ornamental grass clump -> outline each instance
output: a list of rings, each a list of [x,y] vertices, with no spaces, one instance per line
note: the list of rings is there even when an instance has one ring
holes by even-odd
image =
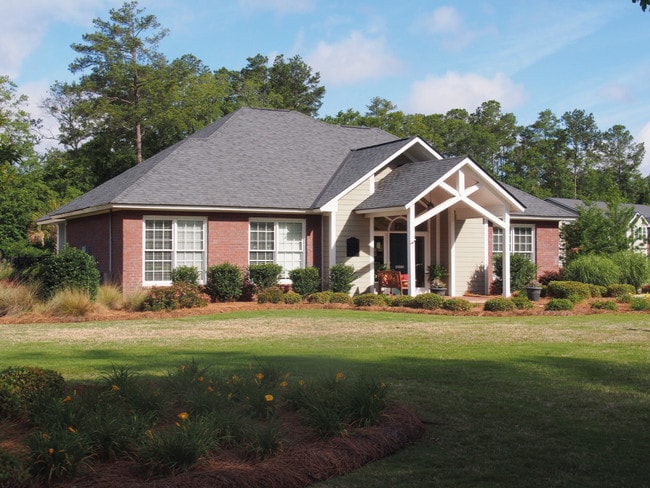
[[[93,310],[94,304],[91,298],[87,292],[80,289],[67,288],[55,293],[49,301],[46,307],[47,313],[56,316],[68,316],[81,317],[86,315]]]
[[[14,316],[29,312],[33,309],[37,302],[37,292],[34,286],[8,281],[0,281],[0,316]]]
[[[121,289],[119,286],[112,284],[101,284],[97,294],[96,303],[104,307],[109,310],[120,310],[125,308],[126,303]]]

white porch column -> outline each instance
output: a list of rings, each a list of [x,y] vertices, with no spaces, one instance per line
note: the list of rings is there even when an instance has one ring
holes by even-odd
[[[504,229],[503,254],[502,266],[503,278],[502,285],[503,289],[502,292],[504,297],[509,297],[511,293],[510,266],[510,256],[511,252],[510,235],[510,216],[507,208],[504,215],[505,228]]]
[[[415,256],[416,252],[415,223],[415,206],[413,206],[408,209],[407,220],[407,255],[408,263],[407,261],[408,281],[408,292],[410,296],[415,296],[416,288],[416,258]]]
[[[374,217],[370,216],[369,221],[370,226],[369,233],[369,270],[370,268],[369,277],[369,288],[373,293],[376,292],[375,287],[374,274],[375,276],[375,246],[374,223]]]
[[[329,252],[329,264],[330,268],[336,264],[337,237],[336,228],[336,211],[332,211],[330,214],[330,227],[329,231],[330,235]]]
[[[454,210],[448,210],[448,232],[449,254],[448,279],[448,296],[455,296],[456,290],[456,229],[455,222],[456,216]]]

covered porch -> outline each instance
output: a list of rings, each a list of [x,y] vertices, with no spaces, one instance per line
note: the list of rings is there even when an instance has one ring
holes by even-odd
[[[488,265],[491,255],[488,243],[488,221],[508,234],[510,227],[510,213],[525,209],[521,204],[468,157],[462,157],[436,161],[414,162],[402,165],[376,177],[373,193],[356,207],[355,212],[367,218],[370,238],[370,285],[374,288],[374,279],[378,267],[397,270],[407,277],[409,295],[414,295],[429,291],[427,269],[430,264],[441,264],[447,269],[447,295],[459,296],[469,292],[486,294],[489,287]],[[510,296],[510,249],[506,239],[503,264],[504,270],[503,295]]]

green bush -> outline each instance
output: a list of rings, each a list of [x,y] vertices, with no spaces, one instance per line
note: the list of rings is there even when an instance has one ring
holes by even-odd
[[[643,311],[650,310],[650,298],[646,296],[640,297],[631,297],[630,302],[630,308],[635,311]]]
[[[63,378],[57,371],[31,367],[10,367],[0,371],[0,418],[25,413],[37,399],[43,396],[59,397],[63,396],[65,383]]]
[[[525,289],[528,283],[536,279],[537,273],[537,265],[531,261],[526,256],[519,254],[510,254],[510,269],[511,291],[517,291]],[[502,291],[503,275],[503,254],[495,254],[493,257],[494,272],[497,277],[495,285],[498,291]]]
[[[532,301],[524,294],[519,294],[521,295],[511,297],[510,299],[517,309],[522,309],[520,310],[528,309],[532,309],[534,306]]]
[[[29,480],[30,476],[28,471],[28,467],[24,461],[19,457],[6,451],[0,447],[0,487],[26,487],[30,486]]]
[[[155,287],[151,288],[143,302],[143,310],[148,311],[175,310],[177,309],[202,307],[207,305],[208,301],[207,297],[201,290],[199,286],[186,283],[180,283],[169,287]]]
[[[277,285],[280,275],[282,272],[282,266],[274,263],[267,263],[263,264],[254,264],[249,266],[248,270],[249,280],[253,282],[257,286],[258,290],[263,290]]]
[[[217,301],[233,301],[239,298],[242,294],[244,283],[244,277],[241,269],[233,264],[227,262],[208,267],[207,274],[206,292],[210,297],[213,302]]]
[[[42,285],[41,290],[45,298],[51,297],[56,291],[67,288],[83,290],[87,292],[93,301],[95,298],[99,287],[100,279],[100,275],[95,258],[92,256],[75,247],[66,246],[56,255],[52,255],[44,263],[41,277]]]
[[[286,293],[284,293],[284,303],[289,304],[297,304],[302,303],[303,299],[302,295],[293,291],[289,291]]]
[[[328,287],[331,292],[341,292],[348,293],[352,287],[352,283],[354,278],[354,267],[350,265],[347,265],[340,263],[331,266],[329,274],[329,283]]]
[[[470,302],[466,300],[458,298],[451,298],[443,301],[442,306],[443,309],[451,311],[460,311],[465,312],[471,310],[472,306]]]
[[[337,293],[332,293],[330,300],[329,299],[330,303],[349,304],[353,304],[353,300],[351,296],[347,293],[341,292],[335,292]]]
[[[629,294],[630,295],[636,293],[636,289],[633,285],[627,284],[613,284],[608,287],[606,293],[607,296],[617,298],[623,295]]]
[[[263,289],[257,293],[257,301],[261,304],[266,303],[270,303],[277,304],[285,302],[284,296],[284,292],[279,288],[274,286]]]
[[[593,254],[588,254],[577,257],[571,260],[564,270],[567,280],[596,285],[607,286],[619,282],[621,273],[620,267],[611,259],[605,256]]]
[[[563,298],[553,298],[545,305],[545,310],[550,311],[562,311],[573,310],[574,306],[574,302],[572,300]]]
[[[417,308],[431,310],[437,309],[442,307],[442,305],[445,300],[442,296],[435,293],[428,292],[418,295],[414,297],[413,304],[414,308]]]
[[[504,297],[497,297],[489,299],[484,303],[483,310],[486,311],[510,311],[515,310],[516,307],[514,302]]]
[[[625,284],[634,285],[635,291],[639,289],[650,280],[650,260],[644,254],[632,251],[620,251],[612,255],[611,259],[620,267],[621,273],[619,282]]]
[[[409,295],[399,295],[395,296],[386,296],[386,302],[388,306],[393,307],[413,307],[414,296]]]
[[[295,292],[305,296],[317,292],[320,286],[320,277],[318,268],[314,267],[307,267],[305,268],[297,268],[289,272],[289,277],[292,281],[292,287]]]
[[[548,284],[547,291],[549,296],[553,298],[568,299],[570,300],[575,304],[591,297],[590,287],[588,284],[574,281],[553,281]]]
[[[308,303],[321,304],[325,304],[330,302],[333,296],[333,292],[329,291],[321,291],[323,292],[318,292],[310,294],[307,298]]]
[[[199,279],[199,272],[197,268],[193,266],[178,266],[170,271],[172,284],[187,283],[194,285],[198,285]]]
[[[591,304],[591,308],[595,309],[606,310],[616,311],[619,309],[618,308],[615,302],[611,301],[603,300],[596,300]]]
[[[371,293],[366,293],[355,296],[353,300],[355,306],[363,307],[366,306],[385,306],[386,302],[384,296],[382,295]]]
[[[597,298],[602,297],[607,295],[607,287],[600,285],[590,285],[590,294],[592,298]]]
[[[616,301],[619,303],[630,303],[632,298],[632,295],[628,293],[624,293],[616,297]]]

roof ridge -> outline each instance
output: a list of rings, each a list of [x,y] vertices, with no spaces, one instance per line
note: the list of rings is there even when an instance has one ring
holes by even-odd
[[[415,138],[415,136],[410,136],[412,137],[406,137],[402,138],[375,144],[373,145],[350,149],[351,152],[355,152],[358,151],[371,149],[401,142],[410,140]]]

